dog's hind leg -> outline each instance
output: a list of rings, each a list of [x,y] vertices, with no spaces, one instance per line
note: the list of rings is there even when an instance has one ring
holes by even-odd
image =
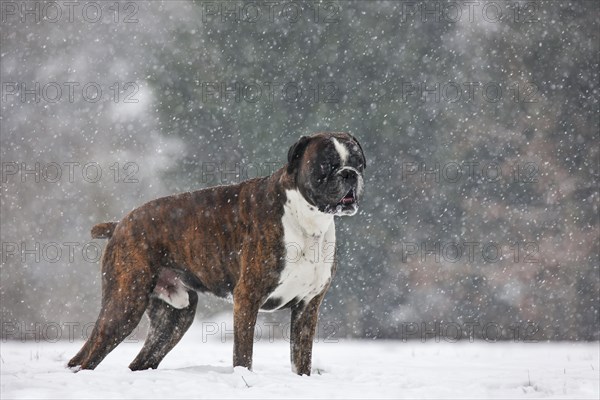
[[[156,369],[168,352],[177,344],[193,322],[198,300],[197,292],[188,290],[189,304],[184,308],[179,309],[174,307],[157,297],[151,298],[147,313],[150,320],[150,326],[146,340],[142,349],[135,359],[128,367],[132,370]]]
[[[157,274],[152,271],[147,260],[141,256],[126,253],[121,249],[107,248],[103,262],[102,302],[100,314],[90,336],[78,354],[69,361],[68,367],[79,369],[93,369],[120,343],[133,331],[140,321],[148,305],[150,295],[157,279]]]

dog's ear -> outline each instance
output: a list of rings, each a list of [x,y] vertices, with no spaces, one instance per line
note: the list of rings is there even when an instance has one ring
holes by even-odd
[[[359,141],[354,136],[349,134],[350,137],[355,141],[359,148],[362,154],[364,162],[364,168],[366,169],[367,164],[365,155],[362,147]]]
[[[287,170],[288,174],[292,174],[295,171],[310,140],[310,137],[306,136],[302,136],[295,144],[291,146],[288,152],[288,159]]]

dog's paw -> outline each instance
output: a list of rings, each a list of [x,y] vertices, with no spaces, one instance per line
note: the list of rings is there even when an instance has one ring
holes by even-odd
[[[72,366],[68,365],[66,366],[70,371],[71,369],[71,372],[75,373],[79,372],[82,368],[81,369],[81,365],[76,365]]]

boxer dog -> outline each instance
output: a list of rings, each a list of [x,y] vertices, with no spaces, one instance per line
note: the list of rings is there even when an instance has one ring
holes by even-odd
[[[133,210],[120,221],[98,224],[92,228],[92,238],[109,238],[102,260],[102,295],[101,310],[91,335],[80,351],[67,364],[75,370],[93,369],[122,341],[132,332],[146,311],[150,321],[149,333],[141,351],[129,366],[131,370],[155,369],[166,355],[180,340],[193,321],[198,300],[197,292],[210,292],[221,297],[233,296],[234,328],[234,344],[233,365],[251,369],[255,323],[260,310],[272,311],[291,308],[291,354],[292,370],[299,375],[310,375],[313,339],[315,334],[319,308],[336,268],[334,216],[355,215],[363,190],[363,172],[366,162],[360,143],[351,134],[326,132],[302,137],[288,151],[287,164],[269,176],[247,180],[235,185],[221,186],[155,199]]]

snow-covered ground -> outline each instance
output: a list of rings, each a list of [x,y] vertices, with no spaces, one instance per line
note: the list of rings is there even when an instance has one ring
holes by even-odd
[[[8,341],[1,343],[1,398],[274,398],[594,398],[599,399],[599,343],[510,343],[462,342],[458,343],[407,341],[320,341],[314,345],[313,376],[295,376],[290,369],[288,345],[284,340],[271,342],[266,339],[255,344],[254,371],[231,367],[232,343],[212,338],[203,341],[198,329],[192,329],[167,357],[157,370],[132,372],[126,367],[141,347],[141,343],[124,343],[111,353],[95,371],[72,372],[64,367],[69,358],[80,348],[82,342],[32,342]]]

